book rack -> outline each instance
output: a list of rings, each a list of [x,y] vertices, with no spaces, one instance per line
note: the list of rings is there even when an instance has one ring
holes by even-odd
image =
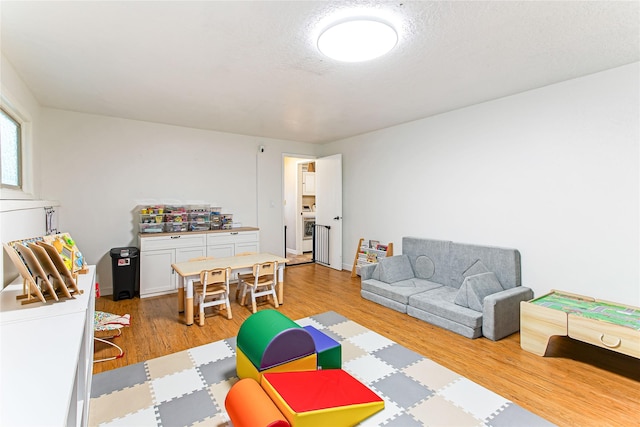
[[[58,301],[62,298],[71,298],[83,292],[77,286],[77,275],[86,273],[87,269],[83,258],[68,233],[60,234],[13,241],[3,244],[5,251],[17,269],[23,281],[23,293],[16,296],[22,305],[38,302],[46,303],[48,299]]]
[[[357,277],[360,273],[359,271],[361,266],[371,263],[377,263],[379,258],[384,257],[393,256],[393,243],[391,242],[386,245],[382,245],[377,241],[371,240],[365,241],[365,238],[360,238],[358,243],[351,273],[351,277]]]

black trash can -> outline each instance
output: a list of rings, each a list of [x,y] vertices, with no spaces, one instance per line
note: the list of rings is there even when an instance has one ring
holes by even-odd
[[[139,290],[139,250],[135,247],[124,247],[120,248],[111,248],[110,253],[112,260],[113,294],[113,300],[116,301],[127,298],[133,298]]]

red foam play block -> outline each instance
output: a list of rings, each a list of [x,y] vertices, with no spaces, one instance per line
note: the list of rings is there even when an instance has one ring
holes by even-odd
[[[342,369],[329,369],[329,370],[272,373],[264,374],[265,378],[294,411],[298,413],[352,405],[356,405],[375,402],[382,402],[381,398],[366,386]]]

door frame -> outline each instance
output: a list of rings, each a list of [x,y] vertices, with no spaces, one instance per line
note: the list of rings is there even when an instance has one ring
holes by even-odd
[[[301,222],[298,218],[302,208],[302,202],[301,189],[299,188],[298,175],[299,164],[315,160],[318,156],[290,153],[283,153],[281,170],[282,178],[282,193],[283,197],[282,210],[282,216],[283,234],[284,232],[284,227],[287,227],[287,235],[284,236],[284,256],[286,257],[288,250],[294,249],[296,255],[303,253],[301,236],[303,232]],[[290,201],[288,197],[288,188],[290,184],[287,178],[286,159],[293,159],[295,163],[295,183],[296,193],[293,215],[292,215],[294,226],[295,235],[294,240],[296,243],[295,248],[290,248],[287,242],[287,237],[292,232],[287,222],[288,216],[287,214],[290,210],[289,206]]]

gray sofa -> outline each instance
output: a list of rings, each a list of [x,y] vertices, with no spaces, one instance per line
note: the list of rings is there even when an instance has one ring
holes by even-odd
[[[412,237],[404,237],[402,241],[402,255],[383,258],[377,264],[366,265],[361,268],[361,296],[366,299],[470,338],[483,336],[496,341],[518,331],[520,318],[520,302],[533,299],[533,291],[521,285],[520,253],[515,249],[491,247]]]

